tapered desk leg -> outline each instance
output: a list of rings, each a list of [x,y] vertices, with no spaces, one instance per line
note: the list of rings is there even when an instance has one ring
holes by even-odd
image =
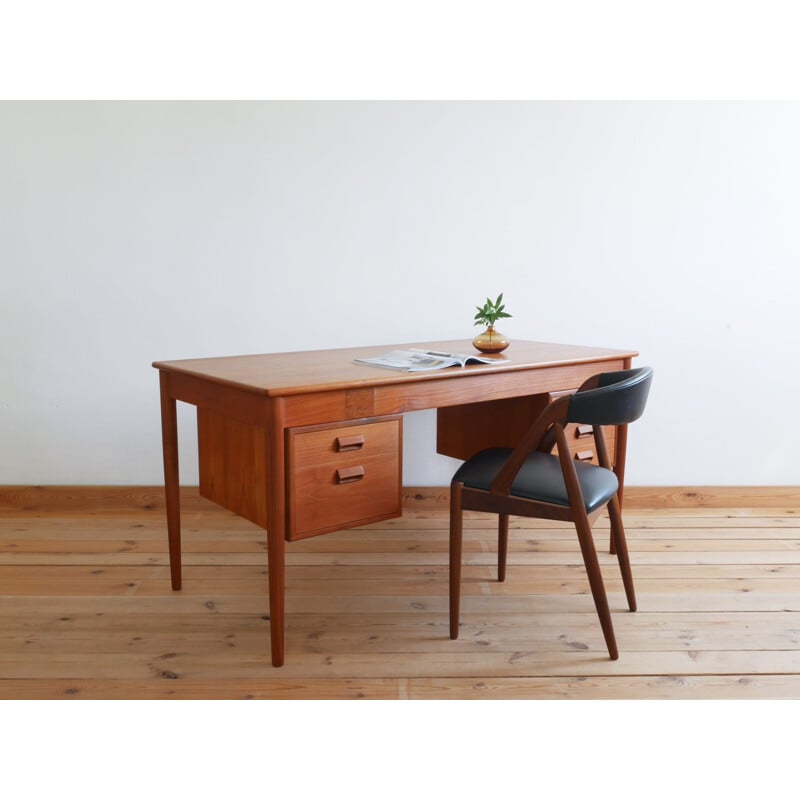
[[[284,662],[284,618],[285,570],[285,542],[281,531],[274,533],[271,527],[268,531],[268,537],[270,624],[272,664],[276,667],[282,666]]]
[[[267,536],[271,650],[273,667],[281,667],[284,662],[285,572],[286,507],[285,503],[284,434],[282,414],[283,402],[278,399],[270,402],[270,425],[267,444],[268,461]]]
[[[619,484],[617,495],[620,510],[622,509],[624,489],[624,481],[627,449],[628,425],[619,425],[616,430],[616,440],[614,464],[614,471],[617,476]],[[616,548],[613,533],[610,535],[609,548],[609,554],[616,554]],[[632,365],[632,360],[628,358],[623,361],[623,369],[626,370],[630,369]]]
[[[168,377],[162,370],[160,377],[161,416],[165,490],[171,581],[173,590],[181,590],[181,537],[178,445],[176,400],[169,395]]]

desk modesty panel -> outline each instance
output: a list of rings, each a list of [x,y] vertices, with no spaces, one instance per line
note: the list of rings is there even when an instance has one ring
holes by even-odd
[[[401,515],[402,413],[437,408],[437,452],[463,460],[485,446],[512,446],[540,410],[558,394],[574,391],[586,379],[595,373],[629,368],[635,351],[546,343],[516,341],[489,363],[412,373],[353,363],[354,359],[381,355],[391,350],[412,348],[467,353],[475,351],[469,340],[450,341],[154,362],[160,374],[163,447],[172,586],[181,587],[179,482],[176,401],[197,405],[200,494],[267,529],[268,539],[272,663],[283,664],[283,619],[285,542]],[[568,431],[575,458],[592,459],[591,431]],[[609,431],[616,472],[623,477],[626,441],[625,430]]]

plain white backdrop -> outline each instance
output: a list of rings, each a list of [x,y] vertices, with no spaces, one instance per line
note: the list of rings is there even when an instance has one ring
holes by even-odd
[[[461,126],[444,106],[402,105],[391,123],[371,104],[374,125],[337,133],[320,104],[244,104],[237,113],[146,105],[0,105],[0,483],[160,482],[155,359],[343,343],[471,334],[472,304],[505,289],[514,317],[505,328],[510,336],[637,347],[658,372],[649,412],[631,432],[628,483],[798,484],[793,399],[798,389],[796,322],[798,185],[798,106],[741,101],[798,99],[795,5],[784,0],[697,0],[546,3],[535,0],[407,0],[403,3],[242,0],[140,0],[136,3],[30,1],[4,4],[0,40],[0,97],[11,99],[496,99],[697,100],[693,103],[524,103],[528,124],[515,129],[494,105],[469,103],[476,124]],[[164,784],[208,798],[220,787],[253,789],[273,762],[291,766],[284,782],[272,770],[269,787],[326,791],[337,784],[356,797],[447,791],[480,797],[484,778],[462,756],[478,747],[502,792],[531,784],[530,758],[514,758],[519,742],[536,760],[536,787],[597,788],[623,742],[633,776],[614,775],[619,797],[640,797],[642,769],[660,775],[653,797],[672,797],[687,785],[740,797],[779,792],[794,779],[784,731],[791,709],[784,703],[594,703],[259,704],[5,704],[9,781],[20,797],[40,796],[43,782],[62,796],[106,797],[111,780],[120,796],[135,797]],[[447,482],[450,464],[431,456],[432,419],[424,413],[407,418],[407,482]],[[368,176],[387,149],[394,157],[398,189]],[[183,479],[192,479],[192,426],[183,415]],[[394,238],[368,238],[373,219],[399,226]],[[589,769],[575,771],[575,731],[584,733],[578,755]],[[42,771],[41,742],[49,743],[50,769]],[[212,742],[214,758],[192,770]],[[355,301],[334,288],[358,285]],[[168,770],[137,770],[148,758]],[[329,217],[344,227],[304,224]],[[340,167],[343,148],[358,169]],[[167,749],[157,727],[175,732]],[[666,752],[679,768],[663,771]],[[358,225],[359,207],[374,215]]]
[[[800,104],[787,102],[10,102],[0,103],[0,264],[2,268],[0,371],[0,484],[157,484],[162,480],[157,379],[152,360],[472,337],[474,305],[503,291],[513,317],[501,329],[514,338],[637,349],[656,375],[647,415],[630,431],[629,483],[635,485],[788,485],[800,483],[800,466],[790,439],[800,384],[797,309],[800,256]],[[435,414],[423,412],[406,416],[405,485],[446,485],[455,463],[434,453]],[[193,409],[181,408],[182,481],[197,482]]]

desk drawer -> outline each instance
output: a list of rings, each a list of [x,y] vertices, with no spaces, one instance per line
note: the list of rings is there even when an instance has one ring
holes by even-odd
[[[362,420],[356,423],[323,425],[288,429],[287,435],[288,539],[294,540],[390,518],[401,515],[402,443],[402,419],[398,417]]]
[[[400,417],[393,417],[387,420],[319,426],[310,426],[303,428],[293,428],[289,430],[289,446],[295,469],[302,469],[322,463],[338,463],[349,460],[356,460],[384,453],[394,453],[400,451]]]
[[[573,455],[577,460],[596,465],[599,464],[593,432],[591,425],[580,425],[570,424],[565,430],[570,449]],[[609,457],[613,465],[615,458],[616,426],[603,426],[603,432]]]

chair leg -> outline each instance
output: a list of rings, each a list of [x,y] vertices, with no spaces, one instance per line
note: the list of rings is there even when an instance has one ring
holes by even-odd
[[[449,580],[450,600],[450,639],[457,639],[459,631],[460,589],[462,550],[463,511],[461,505],[461,492],[463,484],[459,482],[451,484],[450,514]]]
[[[595,547],[592,536],[591,526],[585,512],[575,514],[575,525],[582,554],[596,608],[605,640],[611,660],[618,660],[618,653],[612,620]]]
[[[637,607],[629,556],[620,507],[616,494],[608,504],[608,510],[611,528],[612,542],[617,555],[630,612],[636,611]]]
[[[509,514],[500,513],[498,523],[498,582],[505,582],[508,544]]]

